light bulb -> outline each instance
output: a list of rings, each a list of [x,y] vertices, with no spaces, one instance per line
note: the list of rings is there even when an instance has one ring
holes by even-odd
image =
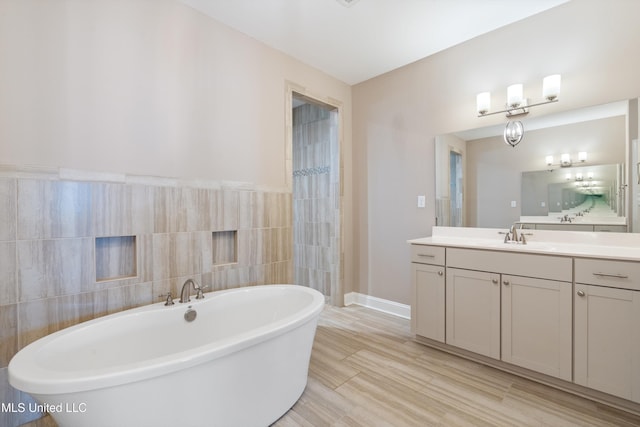
[[[522,104],[523,98],[523,84],[514,84],[507,87],[507,103],[509,107],[513,108],[517,108]]]
[[[490,92],[482,92],[477,95],[477,113],[481,115],[483,115],[487,113],[490,109]]]
[[[543,79],[543,98],[544,98],[550,101],[555,101],[558,97],[560,92],[561,80],[561,76],[562,75],[558,74],[548,76]]]

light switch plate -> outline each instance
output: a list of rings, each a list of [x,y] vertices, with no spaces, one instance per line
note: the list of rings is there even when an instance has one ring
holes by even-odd
[[[515,201],[511,201],[511,207],[513,208],[517,207],[517,202]]]
[[[426,204],[426,197],[423,195],[419,195],[417,198],[417,207],[420,208],[425,208]]]

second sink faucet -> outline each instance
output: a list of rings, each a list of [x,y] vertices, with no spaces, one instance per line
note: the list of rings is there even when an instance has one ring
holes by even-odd
[[[204,288],[200,286],[192,279],[187,279],[184,283],[180,295],[180,303],[186,303],[190,302],[190,290],[192,286],[197,293],[196,299],[200,299],[204,298],[203,290]]]

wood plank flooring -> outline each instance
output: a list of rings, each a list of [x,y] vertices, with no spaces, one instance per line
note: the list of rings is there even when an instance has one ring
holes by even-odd
[[[272,426],[276,427],[365,426],[475,426],[559,426],[640,426],[640,417],[585,399],[415,343],[409,329],[409,321],[357,306],[338,308],[327,306],[321,316],[314,344],[307,388],[295,406]]]

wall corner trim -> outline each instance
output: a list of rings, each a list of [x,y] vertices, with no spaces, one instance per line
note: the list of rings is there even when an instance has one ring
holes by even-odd
[[[411,310],[409,305],[404,304],[367,295],[355,292],[351,292],[344,295],[344,302],[345,306],[354,305],[358,305],[403,318],[410,319],[411,314]]]

